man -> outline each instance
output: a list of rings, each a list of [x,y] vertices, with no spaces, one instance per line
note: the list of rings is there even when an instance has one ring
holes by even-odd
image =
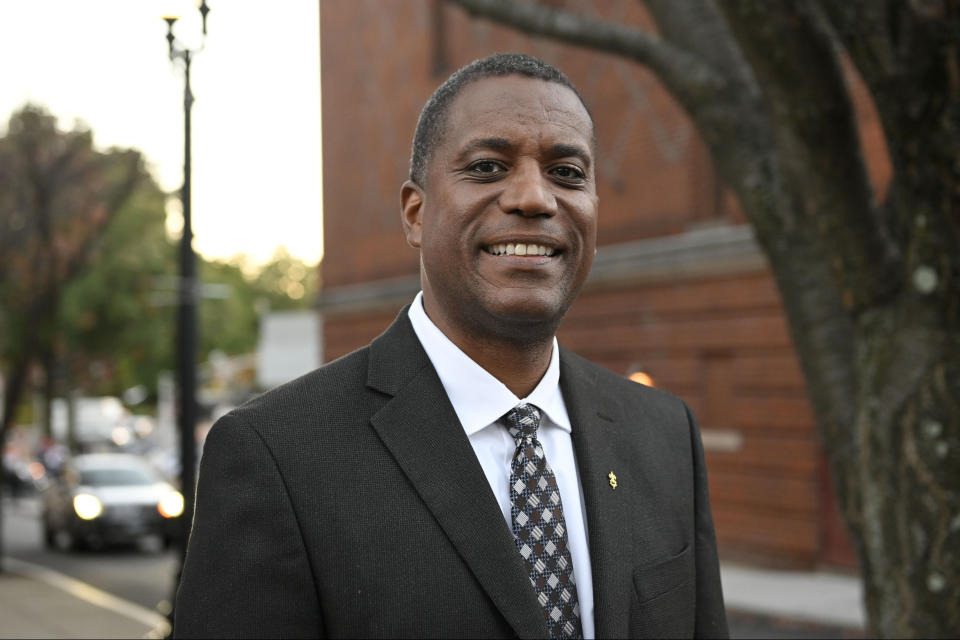
[[[194,525],[176,607],[175,636],[488,637],[722,637],[727,635],[702,450],[695,421],[683,401],[617,376],[558,347],[554,333],[590,271],[596,240],[595,135],[591,115],[566,76],[528,55],[500,54],[470,64],[447,80],[424,107],[415,135],[410,179],[401,188],[402,220],[408,243],[420,250],[422,291],[387,331],[368,346],[260,397],[219,420],[208,436],[201,466]]]

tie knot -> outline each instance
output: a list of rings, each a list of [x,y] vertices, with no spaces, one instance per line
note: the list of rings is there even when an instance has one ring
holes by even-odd
[[[533,405],[527,404],[521,404],[513,409],[505,415],[503,419],[512,437],[518,442],[523,438],[536,438],[537,432],[541,418],[541,414],[538,408]]]

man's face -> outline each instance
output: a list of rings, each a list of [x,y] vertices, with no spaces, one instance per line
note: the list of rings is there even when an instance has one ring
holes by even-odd
[[[575,94],[563,85],[517,75],[481,79],[463,88],[450,107],[443,140],[433,150],[422,189],[408,182],[403,189],[403,221],[409,243],[420,248],[425,311],[445,333],[482,340],[485,336],[521,340],[528,336],[553,333],[587,277],[595,251],[598,204],[594,175],[593,130],[589,115]]]

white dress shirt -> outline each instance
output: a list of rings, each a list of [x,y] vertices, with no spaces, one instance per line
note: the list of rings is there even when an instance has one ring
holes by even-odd
[[[583,497],[571,437],[571,425],[559,385],[559,354],[555,337],[548,371],[527,398],[519,399],[503,384],[464,353],[438,329],[425,313],[420,291],[410,308],[409,316],[415,332],[435,369],[476,454],[508,525],[512,529],[510,505],[509,482],[511,463],[516,445],[506,428],[495,422],[518,404],[527,403],[537,406],[543,414],[538,433],[547,460],[556,477],[562,503],[581,612],[581,621],[584,638],[594,638],[593,593],[586,520]]]

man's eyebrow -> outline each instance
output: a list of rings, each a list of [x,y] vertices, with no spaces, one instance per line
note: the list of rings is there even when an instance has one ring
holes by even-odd
[[[464,146],[459,155],[463,156],[479,150],[509,151],[515,147],[510,141],[504,138],[491,137],[489,138],[478,138],[471,140]]]
[[[585,148],[578,145],[562,143],[553,144],[550,150],[551,154],[555,157],[567,157],[571,156],[579,158],[589,167],[592,162],[592,154]]]
[[[514,144],[505,138],[492,137],[488,138],[478,138],[471,140],[464,146],[459,154],[460,158],[478,150],[510,151],[515,148]],[[589,167],[592,163],[592,154],[585,148],[579,145],[564,143],[556,143],[549,148],[551,157],[567,157],[571,156],[579,158]]]

